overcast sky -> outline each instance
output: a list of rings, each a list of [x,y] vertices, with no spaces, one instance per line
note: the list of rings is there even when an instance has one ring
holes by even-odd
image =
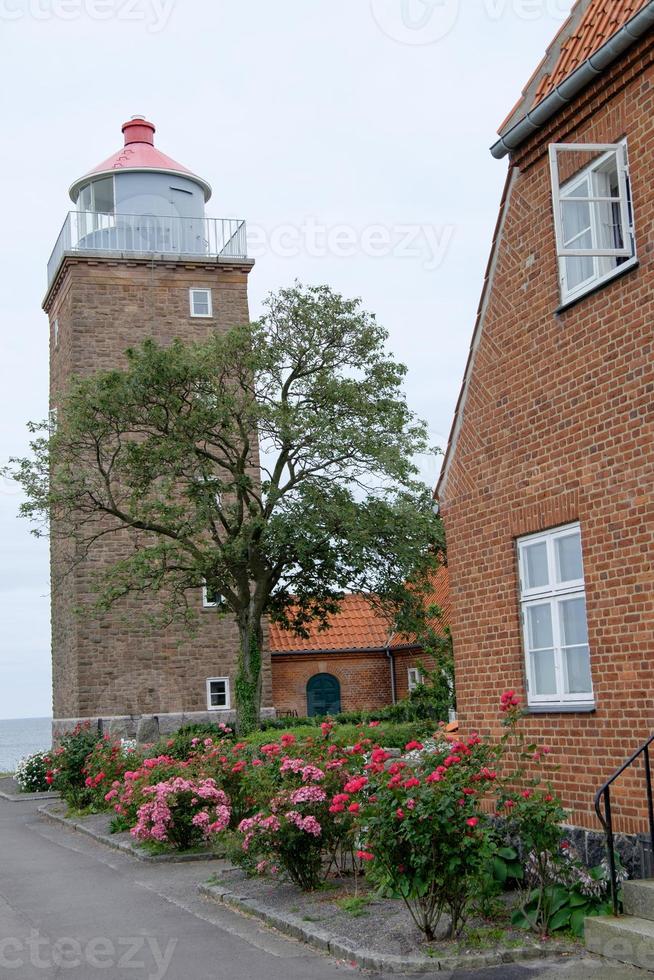
[[[72,181],[122,146],[121,123],[135,113],[155,121],[157,146],[213,184],[209,215],[246,218],[257,263],[250,279],[250,308],[255,316],[267,291],[293,282],[326,283],[348,295],[359,295],[389,330],[392,351],[408,365],[409,403],[428,421],[434,444],[445,443],[463,370],[506,168],[487,152],[494,135],[572,4],[564,0],[234,0],[0,0],[1,207],[0,306],[2,321],[0,460],[26,449],[25,420],[43,418],[47,411],[48,325],[40,306],[45,288],[45,266],[70,203],[66,192]],[[50,714],[49,587],[47,545],[30,537],[26,524],[15,517],[20,498],[10,484],[0,486],[0,718]],[[432,485],[439,469],[437,459],[424,460],[424,478]]]

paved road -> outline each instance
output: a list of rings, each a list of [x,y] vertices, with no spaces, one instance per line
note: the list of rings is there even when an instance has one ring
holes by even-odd
[[[48,824],[38,817],[36,802],[0,803],[0,980],[180,980],[356,980],[363,975],[349,964],[340,963],[261,927],[257,923],[199,897],[196,885],[216,870],[216,861],[171,866],[142,864],[119,852],[114,852],[79,834]],[[557,980],[642,980],[647,974],[589,961],[549,967],[542,964],[452,974],[452,980],[530,980],[539,976]]]

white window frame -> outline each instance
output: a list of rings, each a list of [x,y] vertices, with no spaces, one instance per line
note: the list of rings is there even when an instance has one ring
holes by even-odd
[[[58,427],[58,406],[53,406],[49,411],[48,420],[49,436],[56,434]]]
[[[424,681],[420,668],[416,667],[409,667],[407,670],[407,682],[408,692],[411,693]]]
[[[81,206],[81,196],[88,187],[90,192],[91,206],[90,210],[85,210],[80,213],[89,214],[116,214],[116,194],[115,175],[111,174],[105,174],[101,176],[99,175],[85,184],[79,191],[77,203]],[[112,188],[113,210],[110,212],[98,211],[95,202],[95,183],[100,180],[106,180],[111,180]]]
[[[559,600],[569,597],[586,597],[584,578],[556,583],[556,562],[555,541],[575,531],[579,534],[583,568],[583,550],[580,524],[576,522],[549,530],[521,537],[516,542],[520,595],[520,609],[528,699],[528,706],[536,708],[573,710],[575,706],[585,709],[594,707],[595,701],[592,685],[592,662],[590,648],[588,643],[589,670],[591,674],[591,691],[584,693],[566,694],[564,690],[564,673],[562,631],[558,611]],[[531,661],[527,608],[537,605],[548,605],[551,609],[555,672],[557,687],[557,694],[536,695]],[[546,543],[549,585],[529,589],[525,585],[527,578],[524,565],[525,547],[541,542]]]
[[[59,342],[59,321],[57,316],[53,322],[53,344],[54,348],[58,348]]]
[[[201,287],[191,287],[189,290],[189,296],[190,316],[196,318],[209,318],[213,317],[212,297],[212,292],[211,288]],[[206,294],[208,302],[208,313],[197,313],[195,307],[195,293],[202,293]]]
[[[211,677],[206,680],[207,711],[225,711],[230,710],[231,705],[230,681],[229,677]],[[212,683],[224,683],[225,687],[225,705],[216,706],[211,704],[211,687]]]
[[[208,588],[205,583],[202,588],[202,600],[203,608],[209,609],[214,608],[218,608],[224,605],[224,598],[221,593],[219,601],[209,601],[208,596]]]
[[[573,143],[551,144],[549,150],[555,232],[562,303],[568,302],[579,297],[634,265],[637,261],[627,149],[627,144],[624,140],[615,144],[595,144]],[[598,241],[597,217],[594,203],[619,204],[623,248],[584,248],[566,247],[563,226],[563,201],[578,200],[590,203],[591,236]],[[611,157],[615,157],[619,188],[619,197],[583,196],[576,198],[570,193],[594,172],[602,169]],[[560,179],[559,156],[565,152],[602,154],[562,185]],[[567,284],[567,259],[572,257],[591,257],[593,261],[593,274],[570,289]],[[620,264],[607,268],[608,263],[600,260],[609,258],[624,259]]]

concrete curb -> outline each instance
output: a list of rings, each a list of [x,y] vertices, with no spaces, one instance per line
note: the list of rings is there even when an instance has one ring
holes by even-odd
[[[11,794],[0,791],[0,799],[10,802],[20,802],[46,800],[56,800],[60,798],[60,794],[56,792],[47,792],[29,793]]]
[[[471,969],[496,966],[508,963],[547,958],[562,952],[570,953],[569,948],[537,945],[502,949],[486,953],[464,954],[439,958],[423,956],[399,956],[381,953],[332,936],[327,932],[293,914],[276,911],[252,898],[238,895],[221,885],[199,884],[199,891],[204,896],[244,914],[255,917],[282,933],[338,958],[354,963],[366,970],[384,971],[393,974],[421,974],[446,970]]]
[[[79,832],[112,849],[126,853],[142,862],[164,864],[198,862],[202,861],[221,860],[219,856],[210,852],[204,853],[178,854],[150,854],[128,841],[119,839],[114,835],[103,833],[94,829],[75,819],[69,818],[47,806],[43,806],[38,809],[39,814],[50,822],[65,826],[69,829]]]

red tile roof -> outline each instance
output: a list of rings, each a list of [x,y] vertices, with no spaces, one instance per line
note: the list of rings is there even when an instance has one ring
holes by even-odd
[[[650,0],[579,0],[572,8],[569,16],[551,43],[544,57],[523,90],[522,97],[501,126],[500,133],[537,105],[594,53],[647,4]]]
[[[594,53],[650,0],[594,0],[588,6],[579,24],[562,45],[559,57],[552,70],[543,76],[536,91],[535,103],[539,102]]]
[[[279,624],[270,623],[270,648],[272,652],[330,651],[356,649],[384,648],[388,640],[390,629],[390,622],[380,611],[375,609],[367,598],[359,595],[352,594],[344,597],[339,612],[331,618],[328,628],[320,631],[316,625],[309,626],[309,638],[304,638],[282,628]]]
[[[389,644],[393,647],[404,646],[412,642],[412,638],[392,633],[392,624],[389,618],[373,606],[365,596],[351,594],[344,597],[340,611],[332,617],[328,628],[321,631],[315,626],[309,627],[309,638],[304,638],[284,629],[278,624],[270,623],[270,648],[272,653],[329,652],[351,650],[384,650]],[[447,568],[443,566],[436,573],[433,592],[428,596],[428,604],[437,604],[449,612],[449,582]]]

